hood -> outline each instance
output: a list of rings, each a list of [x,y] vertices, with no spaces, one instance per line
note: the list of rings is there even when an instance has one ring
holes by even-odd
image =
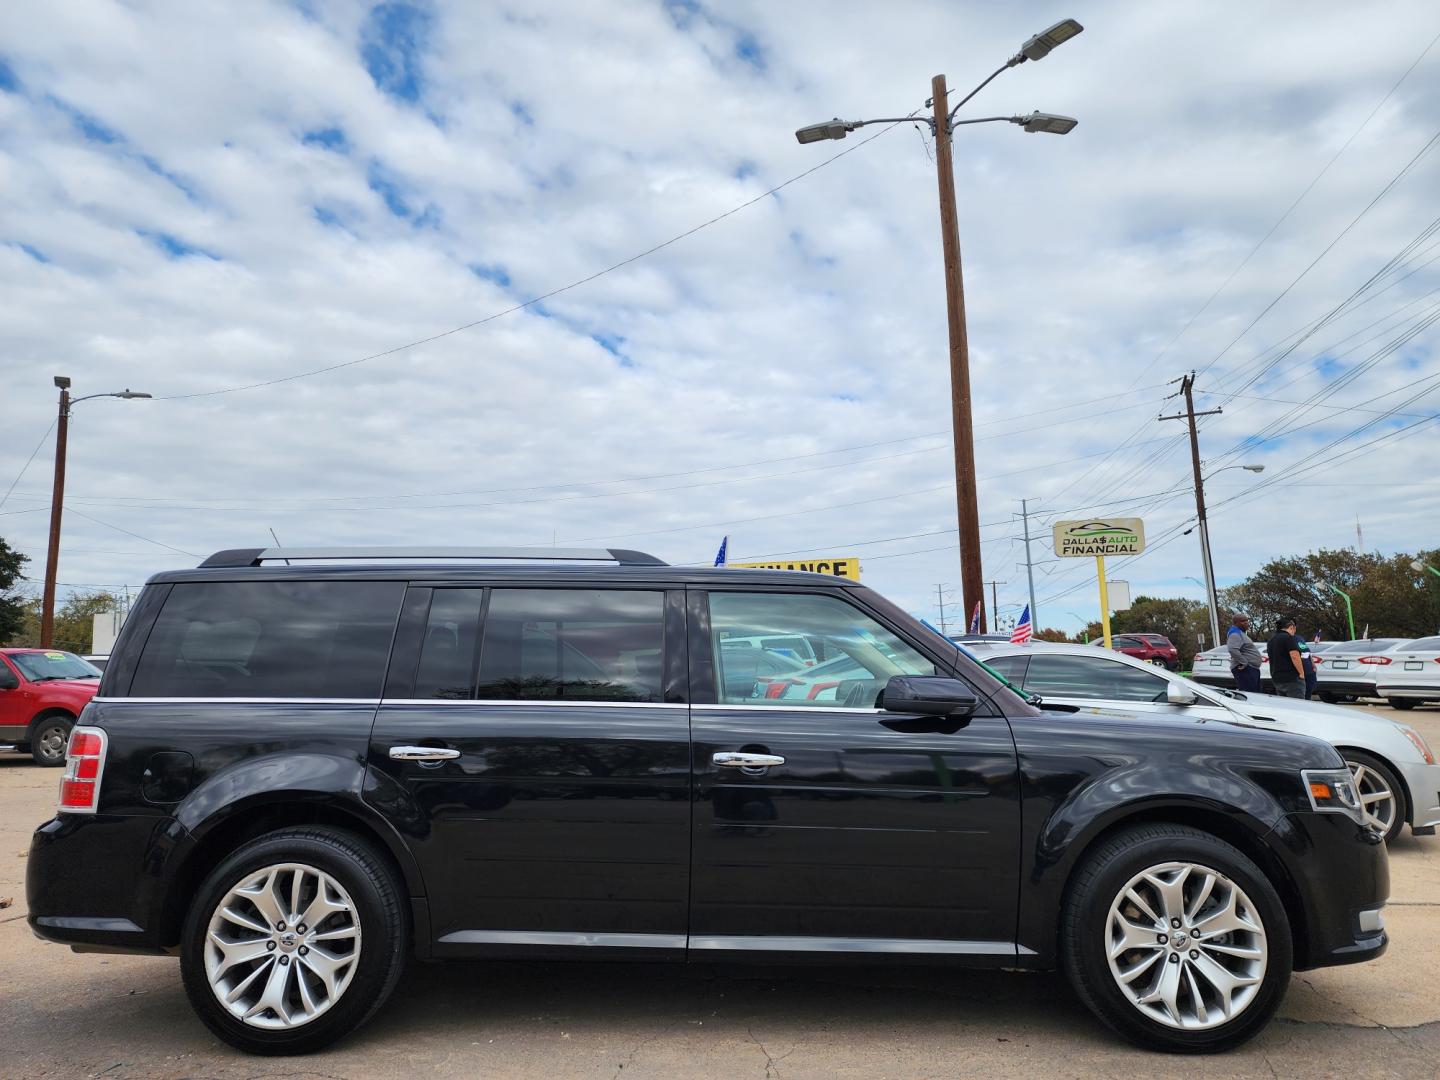
[[[67,691],[81,691],[88,692],[93,695],[98,688],[100,680],[96,677],[86,679],[59,679],[33,684],[42,689],[59,689]]]
[[[1393,729],[1397,722],[1392,718],[1368,713],[1319,701],[1287,698],[1276,695],[1248,693],[1243,701],[1220,695],[1229,706],[1246,716],[1266,717],[1304,729],[1305,722],[1342,722],[1351,727],[1370,725]]]

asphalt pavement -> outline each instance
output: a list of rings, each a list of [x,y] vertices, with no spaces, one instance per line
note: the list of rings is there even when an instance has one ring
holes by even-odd
[[[916,968],[809,967],[760,969],[713,965],[460,963],[411,966],[390,1003],[366,1028],[330,1051],[304,1058],[263,1059],[244,1056],[214,1039],[192,1014],[182,992],[176,962],[166,958],[84,955],[33,939],[24,921],[24,859],[32,829],[51,815],[60,770],[36,768],[17,754],[0,754],[0,901],[14,900],[0,911],[0,1077],[287,1078],[449,1077],[760,1078],[1119,1077],[1438,1077],[1440,1067],[1440,837],[1402,837],[1392,848],[1392,896],[1385,915],[1393,943],[1385,956],[1371,963],[1295,975],[1277,1021],[1238,1052],[1201,1061],[1137,1051],[1110,1034],[1080,1006],[1059,976]],[[1440,707],[1430,706],[1402,715],[1440,748]]]

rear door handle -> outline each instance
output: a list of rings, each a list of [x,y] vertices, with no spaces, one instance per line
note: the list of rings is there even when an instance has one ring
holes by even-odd
[[[462,755],[458,749],[452,749],[410,745],[391,746],[389,753],[390,759],[400,761],[436,762],[457,759]]]
[[[780,755],[740,752],[717,752],[712,755],[712,763],[717,766],[747,769],[761,769],[774,766],[784,765],[786,759]]]

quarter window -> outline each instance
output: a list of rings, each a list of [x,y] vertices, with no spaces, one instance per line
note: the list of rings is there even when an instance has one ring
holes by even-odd
[[[475,681],[475,664],[483,589],[436,589],[433,593],[417,671],[413,697],[417,698],[470,699]]]
[[[935,665],[894,634],[848,603],[834,597],[796,593],[739,593],[713,592],[709,594],[711,629],[720,703],[789,706],[872,708],[892,675],[935,675]],[[827,658],[816,664],[813,657]]]
[[[662,701],[663,592],[596,590],[494,589],[486,611],[480,659],[478,698],[494,700],[559,700],[657,702]]]
[[[130,691],[133,696],[330,698],[378,699],[404,587],[400,582],[331,581],[182,582],[174,585],[145,645]]]
[[[1160,676],[1108,658],[1036,654],[1030,658],[1024,684],[1027,691],[1046,697],[1147,702],[1165,701],[1167,688],[1166,680]]]

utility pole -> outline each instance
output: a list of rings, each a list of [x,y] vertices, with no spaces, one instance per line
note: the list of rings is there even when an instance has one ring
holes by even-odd
[[[46,569],[43,587],[40,636],[40,648],[50,648],[53,642],[55,597],[65,478],[65,470],[71,378],[57,375],[53,382],[60,390],[56,440],[54,475]]]
[[[943,583],[937,583],[936,585],[940,627],[942,636],[947,636],[947,626],[945,614],[945,610],[944,587]]]
[[[1035,597],[1033,577],[1033,569],[1030,545],[1031,538],[1028,529],[1028,500],[1022,498],[1022,512],[1023,532],[1025,548],[1025,563],[1027,574],[1031,623],[1032,627],[1039,627],[1038,613]]]
[[[992,604],[988,613],[992,626],[998,617],[998,585],[1002,582],[994,581],[983,583],[991,588],[991,594]]]
[[[1193,391],[1195,376],[1193,372],[1181,379],[1181,390],[1186,402],[1186,413],[1160,417],[1160,419],[1183,419],[1187,421],[1191,451],[1198,524],[1204,568],[1208,610],[1212,639],[1217,645],[1221,641],[1219,624],[1218,607],[1206,512],[1196,422],[1198,416],[1218,415],[1224,411],[1220,408],[1200,413],[1194,412]]]
[[[962,599],[967,612],[983,601],[983,574],[981,562],[977,482],[975,473],[973,423],[970,386],[968,343],[951,144],[951,129],[946,79],[943,73],[932,78],[932,98],[945,282],[946,286],[953,429]],[[980,632],[986,632],[987,618],[982,610]]]

